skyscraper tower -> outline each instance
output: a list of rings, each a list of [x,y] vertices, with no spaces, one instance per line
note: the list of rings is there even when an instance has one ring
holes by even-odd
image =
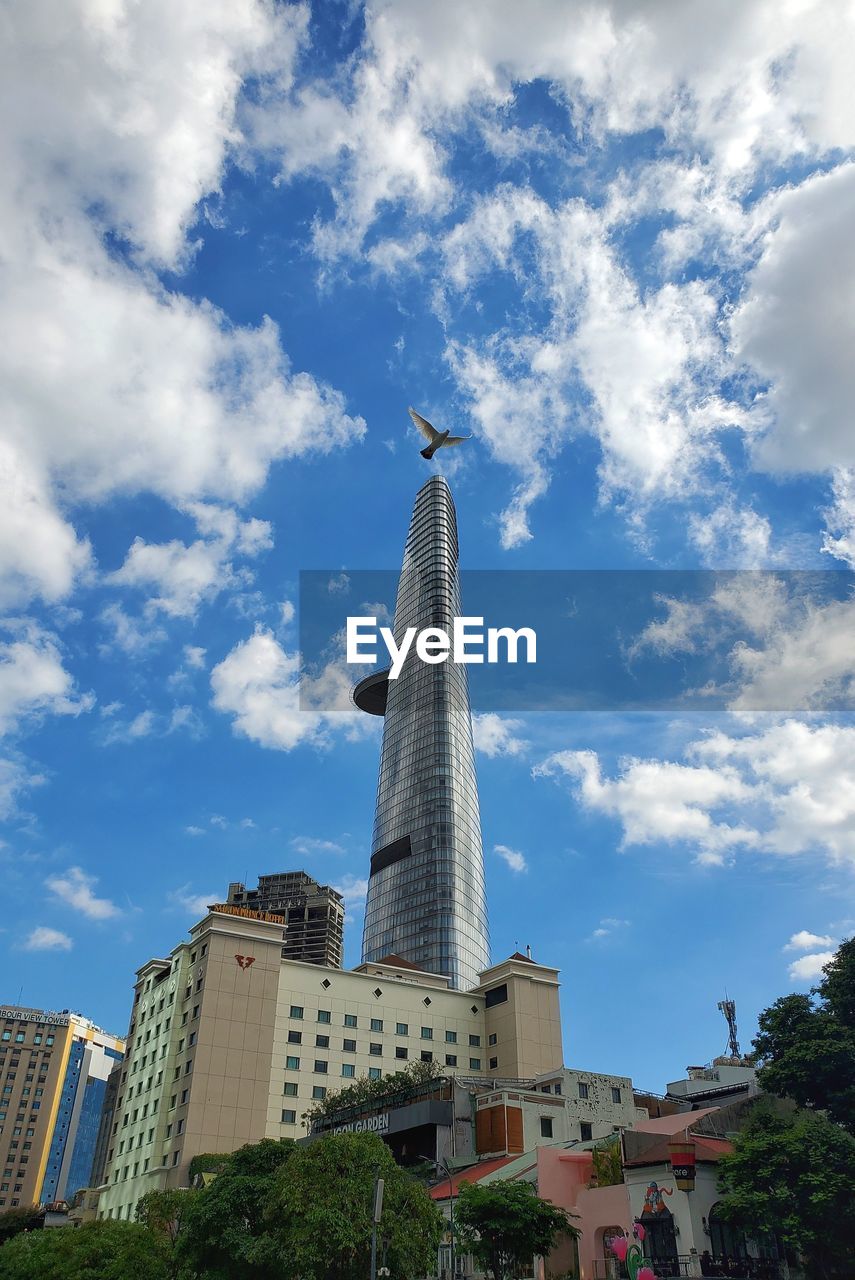
[[[353,697],[361,709],[385,716],[362,950],[362,961],[377,961],[392,953],[425,970],[449,976],[453,987],[465,990],[476,985],[479,972],[490,965],[482,842],[466,666],[448,661],[434,665],[423,663],[412,649],[397,680],[388,680],[388,672],[374,672],[358,684]],[[433,475],[417,494],[404,553],[393,628],[398,644],[407,627],[439,627],[451,634],[454,617],[461,614],[456,516],[452,495],[444,478]]]

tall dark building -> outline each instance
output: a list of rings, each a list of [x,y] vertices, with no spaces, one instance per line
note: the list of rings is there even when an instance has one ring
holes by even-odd
[[[362,961],[377,961],[392,952],[428,971],[449,976],[455,988],[464,990],[477,985],[479,973],[490,965],[482,842],[466,666],[449,661],[434,665],[425,664],[411,651],[397,680],[390,680],[386,672],[373,673],[357,686],[353,698],[364,711],[385,715],[362,951]],[[417,494],[399,581],[393,630],[398,644],[407,627],[441,627],[451,635],[454,617],[461,615],[456,512],[445,478],[433,475]]]
[[[227,904],[257,911],[283,915],[286,923],[282,954],[284,958],[340,968],[343,956],[344,905],[342,896],[329,886],[321,886],[301,870],[260,876],[257,888],[248,890],[243,883],[235,882],[229,885]]]

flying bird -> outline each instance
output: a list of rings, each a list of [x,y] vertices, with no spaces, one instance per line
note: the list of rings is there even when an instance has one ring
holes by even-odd
[[[420,451],[422,457],[428,459],[432,458],[435,452],[442,447],[458,445],[464,441],[473,438],[469,436],[451,436],[448,430],[441,432],[437,431],[430,423],[411,407],[408,411],[414,423],[428,441],[428,446]]]

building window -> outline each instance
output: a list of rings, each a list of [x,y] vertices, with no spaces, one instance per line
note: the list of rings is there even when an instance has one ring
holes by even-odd
[[[397,1060],[406,1060],[408,1057],[408,1051],[406,1047],[397,1046],[395,1050],[395,1056]]]
[[[592,1138],[592,1124],[589,1122],[580,1122],[580,1136],[582,1141],[590,1141]]]
[[[621,1104],[621,1092],[620,1088],[616,1087],[612,1087],[611,1093],[613,1103],[617,1104]]]
[[[312,1098],[315,1100],[321,1100],[325,1099],[327,1091],[326,1087],[317,1085],[312,1087]]]
[[[540,1136],[546,1138],[553,1138],[553,1122],[552,1118],[546,1117],[540,1117]]]
[[[315,1060],[314,1065],[314,1073],[327,1074],[328,1072],[328,1062],[324,1060]]]
[[[505,983],[491,989],[486,993],[485,1000],[485,1004],[486,1008],[490,1008],[502,1003],[507,1002],[508,998],[507,984]]]
[[[469,1066],[470,1070],[474,1070],[481,1071],[481,1058],[469,1058]]]
[[[445,1055],[445,1065],[451,1067],[457,1067],[457,1055]]]
[[[197,1037],[197,1032],[192,1032],[189,1037],[188,1042],[188,1047],[192,1047],[195,1045]]]
[[[446,1030],[445,1034],[445,1038],[446,1042],[452,1044],[456,1044],[458,1039],[456,1031],[452,1031]]]
[[[548,1084],[541,1086],[541,1092],[547,1094],[551,1093],[551,1086]]]
[[[355,1078],[355,1064],[345,1063],[347,1064],[343,1064],[341,1073],[343,1078]]]
[[[556,1082],[553,1087],[554,1094],[560,1096],[562,1092],[562,1088],[561,1084]]]
[[[488,1038],[488,1042],[489,1046],[495,1046],[497,1043],[497,1033],[491,1033]]]
[[[318,1034],[316,1037],[316,1047],[329,1048],[330,1039],[329,1036]]]
[[[331,1011],[323,1010],[319,1010],[317,1016],[318,1023],[327,1024],[331,1023]]]
[[[396,1035],[403,1036],[408,1035],[408,1024],[399,1022],[396,1025]]]
[[[370,1030],[373,1032],[383,1032],[383,1019],[372,1018],[370,1021]]]
[[[349,1053],[355,1053],[357,1050],[357,1044],[355,1040],[346,1038],[343,1041],[343,1051]]]
[[[289,1109],[283,1109],[281,1113],[281,1122],[284,1124],[296,1124],[296,1111]]]
[[[292,1056],[290,1055],[286,1057],[286,1069],[295,1070],[299,1070],[300,1064],[300,1058],[297,1056]]]
[[[469,1034],[469,1047],[480,1047],[481,1043],[481,1039],[480,1035]]]
[[[498,1058],[494,1056],[489,1059],[489,1069],[493,1070],[497,1069],[498,1065]]]
[[[421,1038],[425,1040],[433,1040],[433,1029],[429,1027],[424,1027],[424,1025],[421,1029]]]
[[[422,1051],[420,1057],[421,1055],[421,1061],[426,1062],[433,1062],[433,1056],[432,1052],[428,1051]]]
[[[374,1056],[378,1056],[382,1055],[382,1043],[373,1043],[373,1042],[369,1044],[369,1051],[370,1055]]]
[[[174,1151],[172,1159],[172,1164],[174,1168],[179,1163],[180,1157],[180,1151]],[[129,1218],[130,1216],[130,1205],[129,1207]]]
[[[382,1072],[380,1068],[375,1067],[371,1067],[368,1071],[368,1077],[373,1080],[381,1078]]]
[[[348,1028],[357,1028],[357,1016],[352,1014],[344,1014],[344,1021],[343,1025]]]
[[[182,1105],[186,1103],[188,1099],[189,1093],[189,1089],[184,1089],[181,1094],[180,1101]]]
[[[190,1059],[185,1063],[184,1072],[185,1075],[190,1073],[193,1065],[193,1061],[194,1060]]]
[[[298,1090],[297,1082],[285,1082],[283,1090],[284,1096],[292,1097],[297,1096]]]
[[[589,1096],[589,1087],[587,1082],[578,1082],[578,1093],[580,1099],[587,1100]]]
[[[292,1005],[290,1008],[290,1017],[294,1019],[303,1019],[304,1015],[304,1008],[301,1006]]]
[[[298,1031],[289,1031],[288,1034],[287,1040],[289,1044],[302,1044],[302,1033]]]

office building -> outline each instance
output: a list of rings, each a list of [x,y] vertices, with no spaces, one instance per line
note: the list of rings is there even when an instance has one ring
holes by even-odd
[[[265,1137],[305,1137],[307,1110],[358,1077],[381,1078],[414,1061],[436,1063],[437,1076],[453,1075],[468,1088],[525,1078],[551,1080],[563,1061],[557,971],[517,955],[484,972],[470,992],[454,991],[447,976],[421,971],[401,957],[390,956],[347,971],[283,958],[282,941],[287,924],[281,916],[253,912],[237,904],[215,905],[166,958],[150,960],[138,971],[127,1050],[111,1132],[99,1217],[132,1218],[137,1201],[148,1190],[188,1185],[190,1160],[200,1152],[227,1152]],[[452,1132],[444,1121],[417,1135],[442,1157]],[[399,1118],[399,1140],[406,1139],[415,1112]]]
[[[342,895],[329,886],[322,886],[301,870],[260,876],[256,889],[247,890],[241,882],[229,884],[227,904],[246,907],[256,912],[282,914],[286,923],[282,954],[285,958],[339,968],[343,958],[344,905]]]
[[[112,1066],[123,1058],[124,1041],[103,1031],[84,1016],[68,1011],[54,1012],[16,1006],[0,1009],[0,1200],[0,1210],[68,1199],[91,1181],[100,1120],[108,1079]]]
[[[449,976],[453,989],[469,990],[490,963],[482,843],[466,666],[448,661],[430,666],[411,652],[395,681],[385,672],[372,673],[354,690],[354,700],[365,712],[384,715],[384,722],[362,952],[363,961],[375,962],[390,954],[401,956],[422,970]],[[407,628],[439,627],[451,634],[454,617],[461,615],[456,514],[449,487],[442,476],[432,476],[416,496],[400,574],[393,630],[398,644]]]

